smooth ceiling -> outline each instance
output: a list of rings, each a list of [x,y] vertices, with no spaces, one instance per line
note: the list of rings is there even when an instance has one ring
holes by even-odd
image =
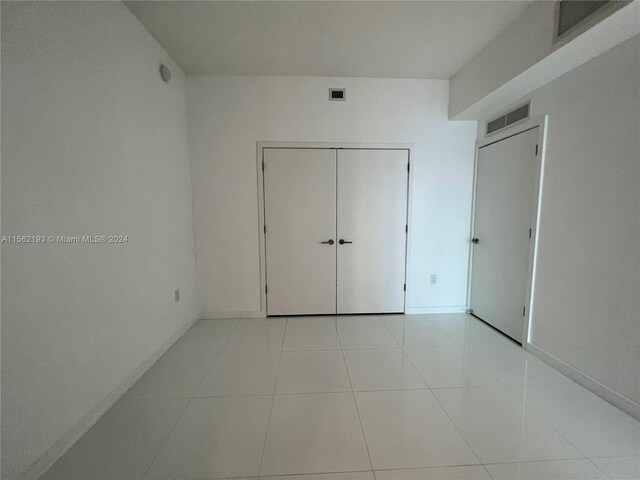
[[[124,2],[186,73],[266,75],[296,75],[448,79],[452,76],[521,12],[531,2],[505,1],[429,1],[423,2],[383,1],[293,1],[289,2],[251,1],[129,1]]]

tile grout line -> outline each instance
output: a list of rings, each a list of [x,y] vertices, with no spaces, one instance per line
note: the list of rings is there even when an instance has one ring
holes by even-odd
[[[185,404],[184,408],[182,410],[176,421],[160,446],[154,455],[152,460],[150,462],[141,478],[146,479],[150,469],[161,451],[164,447],[175,428],[187,409],[191,402],[191,399],[188,399]]]
[[[481,463],[481,465],[484,470],[487,474],[490,479],[496,480],[487,467],[489,464]],[[483,461],[479,459],[481,462]],[[517,462],[515,463],[519,463],[521,462]]]
[[[335,322],[336,338],[340,347],[340,351],[344,362],[351,389],[352,396],[361,428],[361,431],[370,464],[371,470],[375,480],[375,473],[372,461],[371,455],[366,437],[362,420],[360,414],[356,398],[355,393],[351,379],[349,370],[339,334],[337,324],[338,320],[336,316]]]
[[[531,384],[513,384],[509,385],[505,383],[498,378],[494,376],[500,383],[502,387],[506,389],[509,395],[514,398],[523,405],[524,408],[528,410],[544,424],[548,426],[551,430],[555,432],[582,456],[581,458],[588,459],[588,457],[572,442],[553,425],[548,421],[535,409],[527,404],[524,399],[519,398],[509,387],[519,387],[521,386],[525,388],[529,386],[542,385],[564,385],[564,383],[555,384],[557,383]],[[472,354],[471,356],[474,360],[478,361]],[[538,460],[541,461],[554,461],[552,460]],[[486,369],[483,364],[479,364],[484,368]],[[554,460],[560,460],[559,458]],[[568,458],[563,460],[569,460]]]
[[[281,475],[277,474],[273,475],[267,475],[258,477],[259,480],[263,480],[276,479],[280,480],[286,478],[290,478],[291,480],[295,480],[300,477],[309,477],[332,475],[360,473],[373,473],[373,470],[348,470],[346,471],[336,471],[324,472],[320,471],[308,473],[290,473]],[[204,480],[254,480],[255,477],[221,477],[223,478],[207,479],[201,479]],[[317,480],[311,478],[308,480]],[[200,479],[192,479],[195,480],[202,480]]]
[[[345,390],[327,390],[298,392],[289,392],[275,393],[275,396],[297,396],[312,395],[329,394],[348,393],[352,391],[356,393],[379,392],[411,391],[417,391],[432,390],[427,387],[420,388],[392,389],[385,389]],[[268,393],[261,393],[257,394],[243,394],[221,395],[212,395],[193,397],[194,398],[207,398],[211,399],[216,398],[232,398],[255,397],[263,397],[273,395]],[[180,400],[181,399],[191,399],[187,397],[174,397],[170,399]],[[155,399],[138,399],[130,401],[140,401],[153,400]],[[337,353],[340,351],[336,350],[337,351],[327,351],[330,352]],[[443,390],[447,388],[439,388]]]
[[[219,354],[215,351],[215,355],[200,383],[186,403],[185,406],[160,447],[158,449],[145,471],[142,477],[144,479],[146,478],[153,464],[164,447],[181,419],[201,386],[215,363],[215,357]],[[222,351],[230,339],[238,324],[239,324],[239,320],[237,320],[228,338],[220,349],[220,353]]]
[[[507,390],[508,394],[513,397],[522,404],[522,406],[530,411],[545,424],[548,426],[577,451],[577,452],[583,456],[578,458],[587,458],[583,452],[579,449],[567,438],[536,411],[519,398],[508,388],[510,386],[503,382],[498,378],[486,369],[482,363],[474,356],[470,355],[473,360],[480,364],[480,366],[484,369],[501,384],[492,386],[488,385],[486,386],[468,387],[464,386],[458,388],[490,388],[501,387]],[[456,428],[468,444],[466,437],[462,433],[458,428],[458,427],[453,421],[444,407],[441,403],[437,396],[432,393],[436,400],[440,405]],[[474,450],[469,446],[483,466],[485,465],[485,462],[482,462]],[[537,460],[540,461],[568,460],[572,459],[548,459],[546,460]],[[504,463],[524,463],[520,461],[518,462],[501,462]],[[418,372],[421,377],[421,379],[423,375]],[[446,334],[442,329],[441,331],[446,335]],[[413,364],[411,359],[408,360]],[[426,380],[422,379],[426,384]],[[430,392],[432,390],[429,386]],[[522,384],[525,386],[528,384]],[[433,324],[437,327],[438,329],[437,325]],[[404,346],[403,349],[404,352]]]
[[[456,464],[448,465],[444,465],[409,467],[404,467],[380,468],[374,471],[380,472],[399,471],[427,470],[434,469],[462,468],[460,467],[479,467],[483,465],[480,463],[460,463]]]
[[[624,454],[626,455],[600,455],[588,457],[584,457],[586,458],[593,459],[610,459],[631,458],[637,458],[637,456],[635,455],[628,455]]]
[[[482,465],[492,466],[493,465],[516,465],[526,463],[536,463],[559,462],[567,462],[574,461],[589,460],[589,458],[572,458],[550,459],[535,460],[517,461],[511,461],[491,462],[487,462]],[[614,458],[621,458],[619,457],[611,457]]]
[[[581,455],[580,459],[588,459],[585,453],[581,450],[563,434],[553,425],[548,421],[540,414],[516,395],[509,389],[507,385],[503,385],[509,393],[509,394],[515,398],[528,410],[544,424],[548,426],[553,431],[556,433]],[[543,461],[552,461],[550,460],[540,460]],[[527,387],[526,383],[524,386]],[[569,459],[563,459],[566,460],[571,460]]]
[[[466,464],[444,465],[440,465],[424,467],[410,467],[388,468],[383,468],[373,471],[374,474],[374,480],[377,479],[375,473],[380,472],[407,471],[407,472],[421,470],[429,470],[446,469],[463,468],[478,467],[482,468],[487,474],[489,480],[495,480],[489,473],[482,463],[475,463],[473,464]]]
[[[614,478],[612,477],[596,464],[595,463],[591,458],[586,458],[592,465],[610,479]],[[597,458],[596,456],[595,458]]]
[[[277,384],[279,374],[279,370],[281,363],[282,356],[284,351],[284,345],[288,323],[289,321],[289,317],[286,317],[285,328],[281,343],[280,352],[274,383],[271,403],[265,431],[265,435],[261,457],[257,475],[259,479],[262,475],[262,470],[264,458],[268,436],[268,432],[275,400]]]
[[[516,461],[491,462],[483,463],[482,465],[492,479],[494,478],[490,473],[486,467],[493,465],[517,465],[531,463],[538,463],[561,462],[574,462],[578,461],[583,460],[589,461],[596,468],[608,478],[612,478],[600,468],[593,462],[592,463],[591,458],[586,457],[584,458],[574,458],[554,459],[538,460]],[[619,457],[610,457],[613,458],[621,458]]]
[[[481,466],[483,469],[487,474],[490,479],[495,480],[497,480],[491,474],[485,464],[481,464]]]
[[[382,323],[387,331],[394,339],[400,346],[400,348],[403,352],[404,354],[404,320],[402,320],[403,324],[403,339],[402,343],[399,342],[393,333],[388,326],[387,323],[384,322],[380,316],[380,319]]]
[[[528,404],[524,399],[520,399],[509,387],[522,387],[546,385],[569,385],[573,382],[553,383],[517,384],[506,384],[498,379],[499,382],[506,388],[510,395],[517,399],[524,407],[530,411],[545,424],[548,426],[570,445],[580,454],[583,455],[578,459],[584,459],[588,460],[595,465],[598,470],[603,471],[591,461],[591,458],[620,458],[618,457],[588,457],[586,453],[584,452],[544,417],[533,407]],[[537,461],[573,460],[577,458],[571,458],[567,459],[541,460]],[[554,367],[553,370],[557,371]],[[604,471],[603,473],[608,476]]]
[[[449,335],[435,323],[431,320],[429,319],[427,315],[425,315],[425,319],[439,331],[447,338],[451,341],[453,345],[451,346],[458,346],[454,339]],[[461,346],[464,347],[464,345]]]
[[[453,420],[436,395],[432,391],[427,381],[413,363],[413,362],[410,358],[406,353],[404,347],[402,349],[404,355],[423,381],[427,387],[430,393],[454,427],[478,461],[479,463],[483,465],[482,461],[479,457],[476,451],[473,449],[468,440],[459,428],[457,424]],[[489,474],[490,478],[492,476]]]

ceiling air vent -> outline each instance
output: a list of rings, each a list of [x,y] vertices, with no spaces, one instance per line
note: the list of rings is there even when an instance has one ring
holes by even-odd
[[[558,12],[556,38],[559,38],[573,28],[581,23],[597,11],[606,5],[612,2],[608,1],[584,0],[560,0],[558,8]]]
[[[527,103],[506,113],[486,123],[486,135],[490,135],[516,123],[529,118],[530,108],[530,103]]]

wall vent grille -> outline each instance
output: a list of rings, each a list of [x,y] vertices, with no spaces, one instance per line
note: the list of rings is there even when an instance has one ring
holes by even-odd
[[[490,121],[486,125],[486,135],[488,136],[516,123],[529,118],[530,110],[530,103],[526,103]]]
[[[504,115],[500,117],[487,123],[487,134],[489,134],[499,130],[506,127],[506,115]]]
[[[342,88],[330,88],[329,91],[329,100],[332,101],[345,101],[346,99],[346,90]]]
[[[610,2],[610,0],[598,1],[600,0],[561,0],[559,4],[557,26],[556,36],[559,38],[573,28],[581,23],[601,8]]]

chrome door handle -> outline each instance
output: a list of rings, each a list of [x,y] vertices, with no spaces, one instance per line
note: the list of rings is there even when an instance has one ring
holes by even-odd
[[[340,245],[348,244],[352,244],[354,242],[350,241],[345,241],[344,239],[340,239],[339,242]]]
[[[333,245],[335,243],[333,239],[331,239],[327,241],[323,241],[320,243],[324,244]]]

